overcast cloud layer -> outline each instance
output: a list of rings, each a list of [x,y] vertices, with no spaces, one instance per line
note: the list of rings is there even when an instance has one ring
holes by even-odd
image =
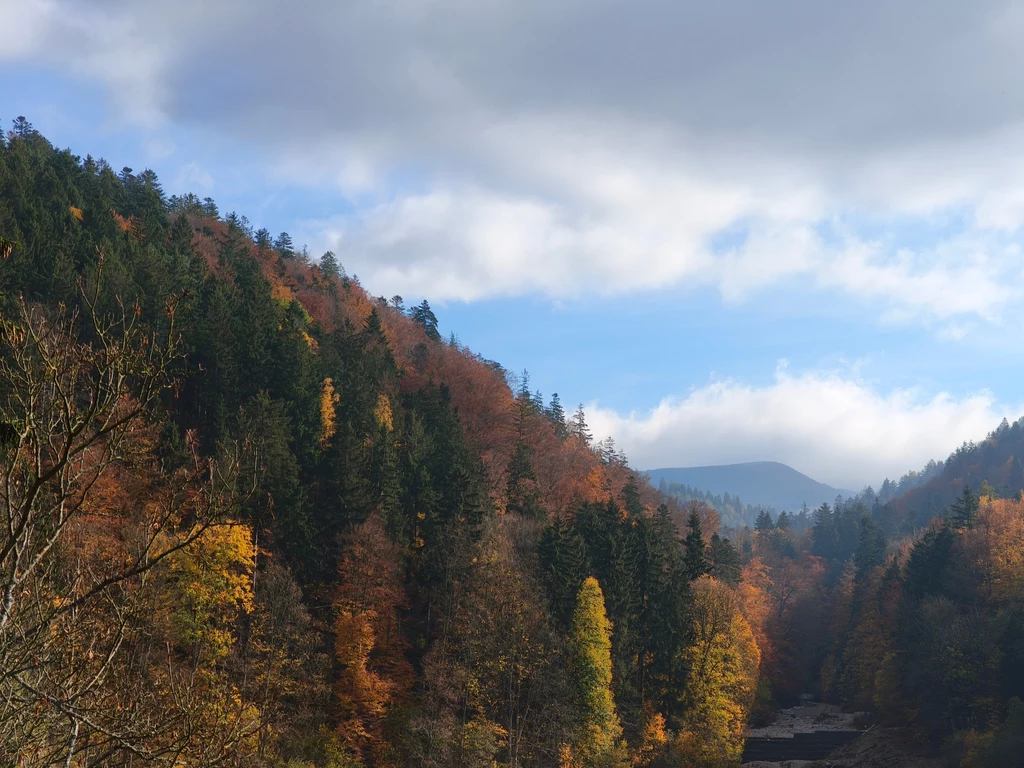
[[[165,3],[118,0],[42,0],[2,5],[7,58],[46,60],[66,73],[108,81],[125,113],[152,126],[166,120],[207,125],[268,147],[282,175],[337,185],[357,200],[356,214],[308,225],[310,239],[332,245],[371,288],[466,300],[531,292],[560,296],[637,291],[687,280],[716,286],[733,301],[789,276],[810,276],[820,287],[868,299],[890,317],[938,320],[967,315],[991,321],[1019,301],[1022,278],[1016,234],[1024,214],[1024,90],[1017,75],[1024,66],[1024,11],[1016,4],[951,0],[853,3],[647,0],[626,3],[603,0],[397,0],[289,3],[282,0]],[[963,217],[963,229],[941,242],[901,242],[899,234],[880,237],[856,225],[860,218],[886,216],[890,232],[939,217]]]
[[[738,0],[695,2],[675,0],[377,0],[373,2],[74,0],[0,0],[1,62],[26,63],[108,86],[115,119],[134,123],[162,147],[176,125],[248,142],[264,156],[273,178],[338,191],[348,200],[343,214],[304,222],[295,240],[335,251],[372,292],[468,301],[504,296],[633,296],[676,285],[712,287],[728,302],[750,302],[773,286],[792,285],[857,302],[882,323],[918,323],[941,338],[961,339],[968,328],[1003,329],[1024,318],[1020,227],[1024,217],[1024,13],[1020,3],[948,0],[834,2]],[[1001,410],[986,393],[962,399],[875,391],[855,382],[810,373],[757,392],[738,382],[719,382],[635,419],[599,414],[641,464],[711,462],[715,441],[690,441],[685,434],[721,435],[720,445],[746,445],[751,458],[778,458],[829,481],[854,482],[827,469],[862,456],[862,477],[898,473],[992,427]],[[210,170],[192,164],[181,169],[180,181],[210,187]]]

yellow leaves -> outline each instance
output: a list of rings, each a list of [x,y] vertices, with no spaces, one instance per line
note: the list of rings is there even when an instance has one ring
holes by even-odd
[[[306,331],[302,331],[301,334],[309,349],[314,353],[318,351],[319,346],[317,341],[309,335]]]
[[[746,718],[756,690],[760,653],[749,625],[741,613],[738,597],[728,586],[704,575],[693,584],[693,640],[683,653],[683,660],[690,672],[684,696],[688,713],[685,729],[677,736],[676,749],[698,764],[735,761],[741,754]]]
[[[560,748],[559,755],[558,768],[583,768],[582,763],[576,757],[573,752],[572,747],[568,744],[562,744]]]
[[[336,431],[336,406],[341,397],[335,392],[332,379],[329,377],[324,379],[321,390],[320,402],[321,424],[321,433],[319,441],[321,448],[326,449],[329,445]]]
[[[668,734],[666,730],[666,722],[664,716],[660,713],[649,710],[645,713],[644,726],[640,736],[640,741],[633,759],[633,764],[639,768],[643,768],[651,764],[665,748],[668,743]]]
[[[244,524],[213,526],[188,546],[169,557],[170,573],[174,577],[172,619],[180,643],[196,647],[214,659],[225,657],[234,641],[233,625],[239,611],[251,612],[253,608],[252,575],[255,568],[256,553],[250,529]]]
[[[14,242],[0,236],[0,259],[6,259],[10,257],[13,251],[14,246]]]
[[[378,425],[390,433],[394,428],[392,411],[390,401],[386,394],[380,393],[378,397],[378,402],[374,411],[374,415]]]
[[[78,208],[74,206],[69,206],[69,210],[71,214],[76,220],[80,222],[84,220],[84,215],[82,209]]]
[[[621,737],[621,727],[612,697],[611,622],[607,619],[602,591],[596,579],[589,576],[581,586],[573,616],[569,640],[576,694],[583,718],[582,732],[576,746],[579,755],[587,760],[610,755],[617,750]]]

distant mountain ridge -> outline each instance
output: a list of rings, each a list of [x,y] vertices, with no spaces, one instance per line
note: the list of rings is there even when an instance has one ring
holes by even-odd
[[[722,465],[650,469],[645,472],[656,486],[663,480],[667,483],[679,483],[717,494],[727,493],[740,496],[746,503],[773,507],[778,510],[796,511],[805,503],[812,509],[824,502],[832,503],[839,494],[845,497],[854,495],[852,491],[836,488],[817,481],[782,463],[769,461]]]

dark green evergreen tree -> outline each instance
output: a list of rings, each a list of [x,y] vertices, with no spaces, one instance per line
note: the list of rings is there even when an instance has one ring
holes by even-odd
[[[547,409],[547,415],[552,424],[556,435],[560,440],[564,440],[569,434],[564,411],[560,401],[558,393],[554,393]]]
[[[438,328],[438,323],[437,318],[431,309],[428,301],[425,299],[419,304],[412,308],[409,312],[409,317],[416,323],[422,327],[428,337],[434,341],[440,342],[441,338]]]
[[[341,270],[340,265],[334,253],[328,250],[323,255],[320,260],[320,269],[326,277],[336,279],[340,277]]]
[[[708,553],[710,575],[732,586],[736,586],[740,583],[741,567],[741,559],[739,554],[728,538],[722,538],[716,532],[711,538]]]
[[[709,566],[706,553],[706,546],[703,539],[701,522],[700,517],[696,510],[691,510],[688,521],[688,532],[684,540],[684,565],[690,580],[694,580],[709,572]]]
[[[770,513],[765,510],[761,510],[758,514],[755,526],[755,530],[762,533],[770,533],[776,529],[776,525]]]
[[[969,529],[974,527],[977,523],[980,507],[979,497],[974,493],[969,484],[965,483],[960,497],[955,501],[950,510],[950,518],[954,527],[958,529]]]

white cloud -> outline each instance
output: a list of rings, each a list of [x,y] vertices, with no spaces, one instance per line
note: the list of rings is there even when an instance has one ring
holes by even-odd
[[[174,188],[179,190],[193,192],[210,192],[214,185],[214,180],[210,172],[200,166],[193,161],[182,166],[178,171],[173,181]]]
[[[998,403],[987,390],[958,398],[946,393],[928,396],[916,390],[896,389],[885,392],[846,374],[824,372],[790,373],[780,365],[773,384],[759,388],[734,380],[715,381],[680,397],[667,398],[650,412],[623,414],[592,404],[586,411],[595,436],[612,435],[634,465],[642,468],[703,465],[769,460],[784,462],[820,481],[855,490],[918,469],[931,459],[943,459],[966,439],[980,440],[1005,417],[1012,421],[1024,412],[1024,403],[1012,407]]]
[[[39,0],[39,2],[5,2],[0,5],[0,29],[4,30],[4,44],[0,48],[0,61],[7,59],[13,60],[29,55],[35,54],[47,29],[53,24],[52,15],[55,10],[55,3]]]
[[[148,126],[195,124],[265,147],[273,177],[335,188],[350,198],[355,213],[308,224],[310,242],[335,248],[374,290],[465,300],[532,292],[556,297],[641,291],[685,282],[715,286],[729,301],[743,301],[765,288],[794,281],[868,301],[884,320],[919,320],[948,329],[950,319],[997,323],[1020,303],[1024,282],[1014,249],[1024,217],[1024,103],[1018,78],[1024,56],[1015,34],[1024,15],[1002,0],[837,3],[643,0],[634,3],[530,0],[513,3],[396,0],[369,4],[309,2],[299,12],[284,0],[185,1],[176,5],[150,0],[55,0],[0,7],[0,27],[18,30],[6,57],[45,62],[70,74],[106,82],[120,115]],[[881,240],[853,227],[842,239],[820,234],[834,218],[887,216],[892,237]],[[924,243],[907,232],[926,229],[953,210],[965,223]],[[732,249],[716,247],[723,234],[742,228],[747,235]]]

